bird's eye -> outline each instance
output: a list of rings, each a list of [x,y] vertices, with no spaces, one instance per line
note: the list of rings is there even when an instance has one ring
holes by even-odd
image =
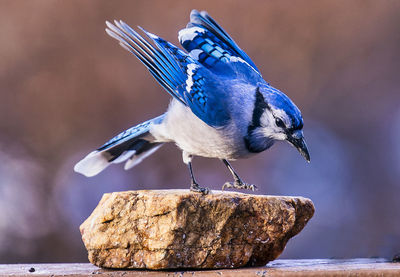
[[[275,120],[276,126],[280,127],[281,128],[285,128],[285,124],[284,123],[280,118],[276,118]]]

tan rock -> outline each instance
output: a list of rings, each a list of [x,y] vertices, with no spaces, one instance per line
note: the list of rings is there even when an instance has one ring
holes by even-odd
[[[203,195],[185,190],[145,190],[137,191],[116,192],[104,195],[98,205],[90,216],[80,227],[83,241],[88,251],[90,262],[100,267],[113,268],[138,268],[157,269],[180,268],[230,268],[251,265],[258,266],[263,265],[279,256],[290,238],[299,233],[314,213],[314,206],[310,199],[299,197],[292,197],[253,195],[233,192],[214,191],[208,195]]]

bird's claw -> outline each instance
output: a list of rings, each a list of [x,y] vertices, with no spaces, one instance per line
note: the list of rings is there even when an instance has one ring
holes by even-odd
[[[209,188],[205,188],[201,187],[196,183],[192,183],[190,189],[190,191],[197,192],[201,193],[201,194],[205,195],[209,194],[210,190]]]
[[[252,184],[248,184],[243,182],[240,180],[236,180],[233,182],[227,182],[222,186],[222,190],[225,190],[225,188],[229,188],[244,189],[253,191],[257,190],[257,188],[256,186]]]

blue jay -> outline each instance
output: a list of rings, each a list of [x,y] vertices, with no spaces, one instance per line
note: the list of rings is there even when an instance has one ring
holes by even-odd
[[[132,168],[167,142],[173,142],[182,150],[184,163],[188,166],[191,178],[190,190],[207,194],[210,189],[199,186],[193,174],[192,165],[192,156],[198,156],[221,159],[233,176],[233,182],[224,183],[223,188],[249,189],[254,190],[255,186],[244,183],[228,161],[250,157],[271,147],[275,141],[286,141],[293,145],[309,163],[310,157],[303,135],[303,120],[299,109],[285,94],[269,85],[262,77],[261,73],[245,52],[241,50],[238,46],[219,24],[204,11],[200,12],[193,10],[190,15],[190,22],[179,33],[179,41],[187,53],[161,38],[139,27],[148,39],[144,39],[140,34],[122,21],[106,22],[106,32],[140,60],[164,89],[173,97],[168,108],[164,114],[133,127],[121,133],[87,156],[75,165],[74,170],[89,177],[99,173],[112,163],[125,163],[124,169]]]

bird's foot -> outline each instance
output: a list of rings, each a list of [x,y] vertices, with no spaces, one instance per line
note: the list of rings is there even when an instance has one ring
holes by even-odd
[[[202,193],[204,195],[210,194],[208,193],[210,192],[209,188],[205,188],[201,187],[196,183],[192,183],[190,189],[190,191]]]
[[[225,190],[225,188],[229,188],[244,189],[253,191],[257,190],[257,187],[255,185],[251,184],[249,184],[245,183],[239,179],[238,179],[233,182],[227,182],[222,186],[222,190]]]

